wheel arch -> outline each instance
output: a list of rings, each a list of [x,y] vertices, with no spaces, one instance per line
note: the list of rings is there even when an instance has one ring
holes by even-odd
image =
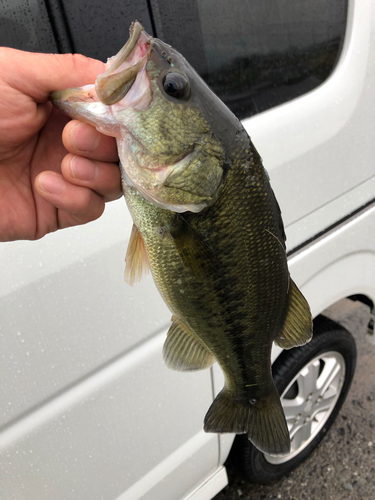
[[[375,303],[375,253],[370,251],[359,251],[353,253],[347,254],[317,270],[303,281],[299,286],[309,303],[312,311],[313,317],[315,317],[333,304],[344,298],[349,298],[353,296],[362,296],[368,302]]]

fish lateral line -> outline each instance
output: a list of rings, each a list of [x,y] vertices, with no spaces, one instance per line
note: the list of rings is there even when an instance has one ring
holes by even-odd
[[[266,233],[267,232],[277,240],[281,247],[286,258],[287,258],[286,250],[278,237],[271,232],[271,231],[266,228],[265,229]],[[287,292],[286,290],[287,295],[289,293],[290,283],[290,276],[288,272]]]
[[[281,242],[280,239],[269,230],[266,227],[265,230],[267,232],[276,239],[282,248],[284,253],[285,253],[286,256],[286,252],[284,246]]]

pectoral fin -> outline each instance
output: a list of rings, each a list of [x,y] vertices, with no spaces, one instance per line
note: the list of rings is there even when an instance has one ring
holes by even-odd
[[[124,277],[125,281],[132,286],[136,282],[140,281],[143,275],[147,274],[150,268],[146,248],[142,236],[134,223],[132,229],[125,259],[126,263]]]
[[[213,253],[201,236],[188,222],[183,215],[177,214],[176,222],[170,231],[181,259],[185,266],[192,271],[194,275],[204,277],[207,273],[211,273],[218,270],[218,264]]]
[[[298,288],[292,280],[290,280],[289,293],[289,299],[284,323],[279,336],[275,339],[275,343],[282,348],[287,349],[303,345],[310,341],[312,337],[312,318],[309,306],[306,300]]]
[[[188,328],[182,321],[172,316],[173,322],[168,332],[166,340],[163,349],[163,357],[166,365],[170,368],[177,371],[193,371],[208,368],[214,363],[215,359],[203,344]]]

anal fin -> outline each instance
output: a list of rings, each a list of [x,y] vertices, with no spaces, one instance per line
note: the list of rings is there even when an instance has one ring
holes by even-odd
[[[125,258],[126,263],[124,275],[125,281],[132,286],[136,282],[140,281],[143,275],[147,274],[150,268],[146,248],[142,237],[137,227],[133,224],[132,230]]]
[[[309,306],[305,298],[293,281],[290,278],[289,297],[284,323],[279,335],[275,340],[276,344],[284,349],[288,349],[306,344],[312,339],[312,318]]]
[[[163,357],[166,365],[170,368],[177,371],[193,371],[207,368],[211,366],[215,360],[213,356],[199,339],[188,328],[182,321],[173,316],[172,319],[173,322],[167,334],[163,349]]]

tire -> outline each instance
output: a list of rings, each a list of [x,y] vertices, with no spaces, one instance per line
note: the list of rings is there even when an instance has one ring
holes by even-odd
[[[356,346],[352,335],[340,325],[322,316],[318,316],[314,321],[314,335],[311,342],[301,347],[283,351],[272,367],[275,384],[280,394],[291,435],[292,450],[288,455],[280,457],[272,457],[261,452],[252,445],[245,434],[236,436],[228,461],[234,467],[253,483],[267,484],[279,479],[292,470],[308,457],[323,438],[337,416],[346,398],[354,375],[356,362]],[[330,384],[325,388],[328,380]],[[319,387],[323,382],[323,387]]]

